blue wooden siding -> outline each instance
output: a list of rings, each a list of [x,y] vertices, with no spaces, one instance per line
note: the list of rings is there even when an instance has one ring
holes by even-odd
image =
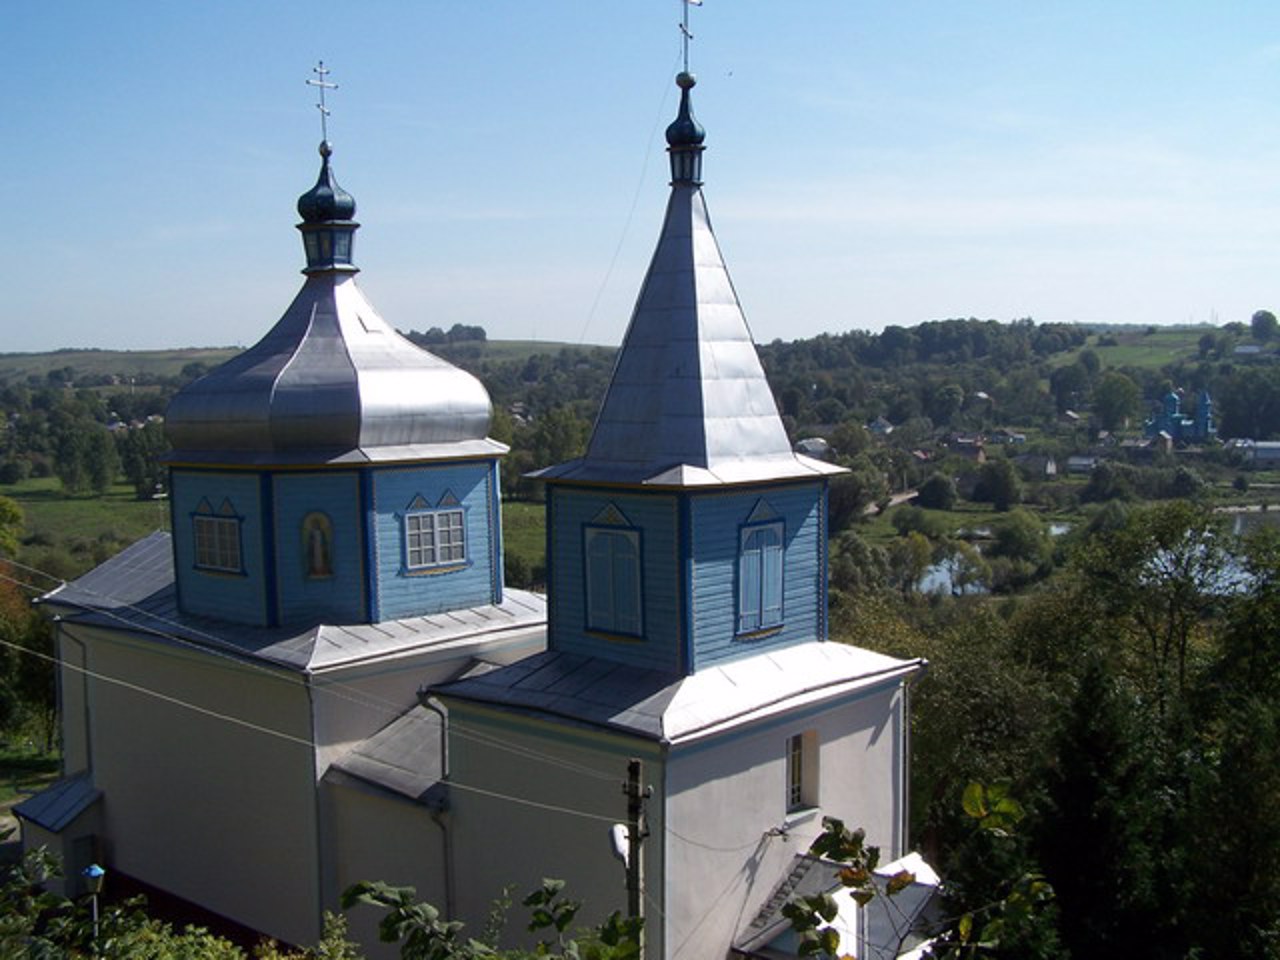
[[[679,607],[681,562],[678,553],[679,505],[676,495],[602,491],[553,486],[548,491],[549,646],[557,650],[600,657],[629,664],[674,672],[682,670],[682,637]],[[617,508],[633,528],[640,529],[641,551],[642,639],[613,638],[586,630],[584,531],[611,505]]]
[[[764,650],[823,638],[825,595],[823,484],[815,483],[792,486],[773,486],[706,494],[691,494],[691,499],[693,664],[694,670],[719,662],[756,654]],[[762,499],[784,526],[782,623],[778,629],[762,631],[754,636],[740,636],[737,631],[738,603],[738,560],[742,530]]]
[[[274,476],[274,494],[276,577],[280,623],[356,623],[364,619],[363,566],[365,552],[361,532],[358,476],[355,472],[283,473]],[[308,577],[306,549],[303,531],[304,520],[314,512],[326,516],[332,528],[329,556],[332,573],[326,577]]]
[[[494,571],[498,569],[497,542],[492,526],[494,516],[492,482],[494,473],[491,460],[373,469],[372,474],[377,601],[379,620],[423,615],[495,602],[499,595]],[[406,509],[418,496],[433,510],[447,493],[458,499],[465,513],[467,560],[462,567],[444,572],[430,571],[411,574],[405,569],[403,519]]]
[[[171,472],[171,502],[175,569],[180,605],[185,612],[253,625],[267,625],[269,621],[267,598],[267,568],[265,560],[260,476],[256,473],[176,469]],[[205,499],[216,513],[225,501],[230,501],[240,519],[240,541],[243,572],[238,574],[208,572],[195,568],[192,516]]]

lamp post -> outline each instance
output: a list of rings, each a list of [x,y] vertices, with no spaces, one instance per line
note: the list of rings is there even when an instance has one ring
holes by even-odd
[[[85,879],[86,887],[91,899],[91,905],[93,928],[93,951],[96,956],[99,951],[98,941],[99,935],[99,895],[102,890],[106,870],[94,862],[82,871],[82,875]]]

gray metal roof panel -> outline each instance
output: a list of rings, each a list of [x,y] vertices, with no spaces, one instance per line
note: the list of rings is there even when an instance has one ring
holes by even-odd
[[[598,658],[548,651],[477,677],[458,680],[434,688],[443,697],[488,704],[499,708],[531,711],[667,742],[696,738],[739,719],[773,712],[798,703],[828,699],[900,679],[920,669],[924,661],[905,661],[843,644],[815,641],[704,669],[687,676],[637,668]]]
[[[803,462],[793,453],[710,224],[701,191],[694,183],[674,183],[662,230],[584,458],[538,472],[539,477],[589,482],[654,483],[677,486],[760,481],[840,472],[839,468]]]
[[[360,290],[350,272],[324,272],[311,275],[280,321],[252,348],[181,390],[171,401],[165,427],[175,451],[221,455],[224,462],[238,462],[245,455],[328,451],[330,460],[344,452],[486,441],[491,405],[483,385],[471,375],[409,342],[382,319]]]
[[[343,772],[415,800],[423,798],[431,788],[441,780],[443,772],[440,717],[435,711],[419,706],[411,709],[384,728],[356,746],[331,765]]]
[[[841,473],[843,468],[794,455],[710,222],[699,181],[701,142],[672,142],[672,187],[660,233],[584,457],[537,471],[532,475],[548,481],[686,487],[764,482]],[[689,104],[692,76],[681,74],[681,116],[670,129],[693,130]]]
[[[502,603],[382,623],[270,628],[243,625],[183,613],[176,607],[170,534],[158,532],[134,544],[85,575],[46,594],[40,601],[82,622],[149,635],[161,642],[201,647],[294,670],[313,672],[348,666],[373,658],[429,648],[445,649],[508,637],[514,641],[538,642],[545,632],[546,604],[542,596],[514,589],[505,589]]]
[[[101,797],[101,791],[95,787],[87,772],[58,780],[44,790],[14,806],[13,813],[20,818],[54,833],[60,832]]]

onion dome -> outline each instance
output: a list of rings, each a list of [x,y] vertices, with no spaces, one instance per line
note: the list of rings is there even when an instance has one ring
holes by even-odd
[[[330,163],[332,148],[327,140],[320,143],[319,152],[322,159],[321,169],[316,184],[298,199],[297,210],[303,221],[297,228],[302,232],[307,260],[306,272],[326,270],[357,270],[352,264],[353,235],[359,224],[352,221],[356,211],[355,199],[337,184]]]
[[[350,254],[355,200],[332,179],[329,144],[321,143],[322,166],[317,184],[297,201],[307,256],[306,283],[280,320],[256,345],[179,391],[171,401],[166,416],[166,431],[174,449],[170,462],[285,464],[313,464],[413,460],[499,454],[507,448],[487,438],[491,410],[489,394],[477,378],[411,343],[381,317],[356,284]]]
[[[675,80],[681,91],[681,97],[677,118],[667,127],[666,134],[669,150],[673,182],[686,181],[696,183],[701,183],[701,153],[705,149],[702,145],[706,135],[705,130],[692,115],[690,91],[696,84],[696,76],[687,72],[680,72]]]

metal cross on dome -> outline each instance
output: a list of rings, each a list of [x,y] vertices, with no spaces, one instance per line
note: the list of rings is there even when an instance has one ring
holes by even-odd
[[[322,129],[322,139],[327,142],[327,119],[330,113],[326,105],[326,90],[337,90],[339,85],[327,81],[326,78],[330,71],[326,68],[322,60],[312,70],[319,78],[306,80],[307,85],[319,88],[319,101],[316,105],[321,115]]]
[[[683,70],[687,74],[689,69],[689,42],[694,38],[688,27],[689,7],[695,5],[702,6],[702,0],[680,0],[682,8],[682,20],[679,26],[682,36]]]

